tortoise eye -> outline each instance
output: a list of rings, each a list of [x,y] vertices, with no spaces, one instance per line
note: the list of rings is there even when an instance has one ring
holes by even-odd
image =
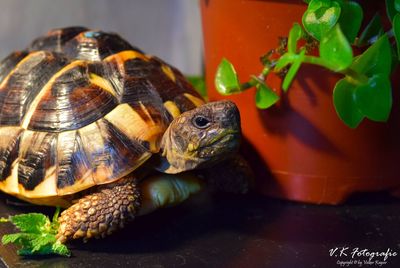
[[[204,129],[210,126],[211,122],[210,121],[207,117],[200,115],[198,115],[193,118],[192,122],[195,127],[200,129]]]

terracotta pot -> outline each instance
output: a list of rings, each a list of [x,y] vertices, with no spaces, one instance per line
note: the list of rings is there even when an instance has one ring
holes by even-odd
[[[255,91],[251,90],[241,94],[228,97],[237,104],[241,112],[243,132],[246,139],[243,152],[252,164],[257,176],[257,190],[268,195],[305,202],[336,204],[342,202],[351,194],[359,192],[388,190],[393,191],[400,187],[399,169],[400,149],[400,107],[398,94],[394,96],[393,109],[388,123],[377,123],[364,120],[357,129],[349,129],[337,116],[332,103],[332,91],[337,80],[342,77],[318,67],[303,64],[289,92],[274,108],[262,111],[256,108],[254,100]],[[272,48],[277,47],[278,37],[287,35],[294,22],[300,22],[306,7],[302,0],[271,1],[243,0],[206,0],[201,2],[205,48],[206,78],[210,100],[227,98],[218,94],[214,89],[214,78],[217,66],[224,56],[235,65],[241,81],[246,81],[251,74],[259,74],[262,68],[258,58]],[[277,77],[269,77],[268,83],[278,90],[282,81]],[[399,83],[395,81],[393,87],[394,94],[399,90]],[[373,1],[381,4],[385,1]],[[375,11],[377,6],[371,6]]]

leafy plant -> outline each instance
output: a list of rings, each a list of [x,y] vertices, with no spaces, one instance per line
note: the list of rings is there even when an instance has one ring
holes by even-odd
[[[30,213],[11,216],[7,219],[1,217],[0,222],[11,222],[22,232],[10,234],[7,234],[2,237],[2,243],[5,244],[13,243],[21,247],[17,253],[20,255],[44,255],[55,254],[65,256],[70,256],[70,252],[65,245],[57,241],[56,236],[59,225],[58,221],[58,217],[60,209],[57,208],[52,220],[52,222],[46,215],[39,213]]]
[[[392,106],[392,92],[390,76],[395,64],[397,64],[400,51],[400,0],[386,0],[387,13],[392,23],[392,29],[385,34],[381,20],[377,13],[364,29],[360,31],[363,18],[363,10],[357,2],[344,0],[304,0],[309,6],[303,15],[302,24],[294,23],[288,35],[287,40],[281,40],[280,46],[260,58],[263,68],[258,76],[251,76],[248,81],[241,83],[232,63],[224,58],[219,65],[215,77],[215,84],[218,91],[224,95],[239,93],[252,88],[256,88],[255,98],[256,106],[261,109],[269,108],[280,99],[280,94],[284,94],[290,87],[299,69],[304,64],[314,64],[343,75],[342,79],[337,82],[333,90],[333,104],[340,119],[349,127],[355,128],[366,118],[375,121],[383,122],[388,120]],[[266,79],[271,73],[280,74],[283,78],[281,86],[283,93],[279,93],[266,84]],[[357,47],[364,50],[362,54],[354,56],[353,47]],[[393,35],[396,42],[393,48],[390,39]]]
[[[200,94],[202,96],[205,98],[207,97],[206,89],[205,80],[203,76],[186,76],[186,78],[191,84]]]

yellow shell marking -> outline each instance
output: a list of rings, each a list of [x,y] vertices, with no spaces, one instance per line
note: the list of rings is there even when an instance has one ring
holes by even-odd
[[[172,101],[166,101],[165,103],[164,101],[164,106],[167,110],[173,117],[174,118],[178,117],[181,113],[179,109],[176,104]]]
[[[122,51],[118,53],[111,55],[107,57],[102,61],[107,62],[109,62],[115,60],[115,61],[120,72],[124,73],[124,65],[126,61],[132,59],[139,58],[147,62],[148,60],[149,62],[150,58],[143,54],[139,52],[131,50],[126,50],[128,51]]]
[[[73,185],[72,185],[57,189],[57,194],[60,195],[66,195],[76,193],[91,187],[96,184],[94,181],[93,174],[92,170],[88,170],[80,179],[75,181]]]
[[[4,87],[7,83],[10,77],[14,74],[17,69],[31,58],[36,55],[38,54],[45,53],[42,51],[35,51],[37,52],[33,52],[24,57],[14,68],[15,69],[11,70],[9,74],[5,77],[0,85],[0,89]]]
[[[189,100],[197,107],[201,106],[206,103],[203,101],[205,100],[203,100],[188,93],[184,93],[184,96]]]
[[[128,60],[132,59],[139,58],[145,61],[149,61],[149,58],[139,52],[131,50],[126,50],[128,51],[123,51],[109,56],[104,59],[106,62],[114,60],[114,59],[118,61],[118,63],[122,63]]]
[[[56,170],[54,166],[48,169],[46,172],[44,180],[38,185],[37,185],[33,191],[26,190],[22,185],[18,184],[18,171],[19,159],[16,159],[12,165],[11,175],[4,180],[5,181],[0,182],[1,188],[3,190],[9,194],[16,196],[20,198],[39,198],[45,196],[53,196],[57,195],[56,178],[56,174],[55,170]]]
[[[87,168],[87,170],[85,166],[75,166],[80,170],[79,174],[84,174],[82,177],[75,180],[74,184],[72,185],[57,189],[58,195],[65,195],[78,192],[82,190],[86,189],[96,184],[95,183],[92,172],[92,168]],[[62,150],[61,151],[62,144],[75,142],[76,136],[69,135],[71,131],[65,131],[67,132],[62,132],[58,134],[57,146],[58,158],[61,159],[64,157],[63,153],[68,153]],[[73,129],[72,132],[77,132]],[[96,122],[93,123],[89,125],[95,124]]]
[[[52,196],[57,195],[57,187],[56,183],[57,179],[56,172],[56,166],[54,162],[54,158],[51,159],[48,168],[46,163],[46,168],[44,176],[40,182],[33,190],[29,190],[25,189],[23,185],[18,183],[19,171],[19,166],[21,161],[27,154],[32,146],[36,147],[39,142],[46,136],[46,132],[38,132],[26,130],[22,134],[20,139],[19,148],[19,156],[12,167],[12,171],[11,176],[14,183],[18,184],[17,195],[21,195],[29,198],[33,198],[46,196],[50,195]],[[54,144],[55,140],[52,140],[51,149],[52,151]]]
[[[1,181],[0,182],[0,188],[4,191],[9,194],[14,195],[18,194],[19,190],[18,185],[18,163],[17,165],[18,160],[16,160],[12,163],[11,170],[11,175],[6,178],[5,180]]]
[[[57,194],[57,187],[56,183],[57,179],[56,172],[56,168],[57,167],[53,166],[47,170],[46,171],[43,181],[34,188],[34,190],[26,190],[21,184],[17,185],[19,186],[19,194],[29,198],[35,198],[46,196],[56,196]]]
[[[176,78],[173,72],[169,66],[163,64],[161,67],[163,72],[174,82],[176,81]]]
[[[98,152],[102,152],[101,154],[107,155],[107,152],[103,149],[108,147],[106,147],[107,138],[103,137],[99,131],[97,123],[92,125],[94,126],[89,125],[82,129],[80,131],[82,137],[82,141],[84,144],[85,150],[87,153]],[[113,166],[100,160],[96,165],[95,170],[92,175],[96,184],[101,184],[111,182],[110,178],[112,177],[113,170]],[[83,130],[87,127],[89,127],[85,130]],[[88,131],[84,134],[82,133]],[[90,160],[93,161],[94,159]]]
[[[85,62],[81,60],[77,60],[77,61],[72,62],[64,67],[51,77],[51,78],[40,91],[38,95],[35,97],[30,106],[29,109],[24,116],[22,123],[22,128],[27,129],[27,128],[34,113],[41,100],[43,97],[51,88],[56,79],[57,79],[67,71],[85,63]]]
[[[158,152],[159,148],[158,142],[160,137],[164,132],[167,127],[161,122],[156,123],[152,121],[147,122],[128,104],[124,103],[119,105],[115,108],[108,114],[105,117],[105,119],[112,123],[116,127],[131,139],[134,140],[143,140],[149,142],[150,146],[150,150],[153,152]]]
[[[153,119],[148,110],[145,106],[141,101],[140,102],[139,100],[140,106],[142,110],[146,115],[152,122],[152,124],[156,124]]]
[[[108,80],[93,73],[90,73],[89,76],[90,82],[95,85],[105,90],[115,97],[117,97],[117,95],[113,87],[109,81]]]

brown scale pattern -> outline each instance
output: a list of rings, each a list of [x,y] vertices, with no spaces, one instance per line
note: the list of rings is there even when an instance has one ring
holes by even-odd
[[[66,42],[68,41],[80,33],[89,30],[84,27],[69,27],[62,29],[54,29],[48,32],[47,35],[39,37],[32,42],[29,48],[30,51],[43,50],[53,51],[58,52],[62,52],[62,49]]]
[[[161,98],[163,102],[170,100],[176,103],[182,113],[183,112],[195,108],[195,105],[186,99],[183,95],[184,93],[188,93],[196,97],[201,98],[199,94],[188,82],[184,83],[184,79],[182,74],[174,67],[169,65],[157,57],[153,56],[150,61],[147,67],[150,71],[147,79],[153,86],[157,91]],[[163,65],[169,67],[175,77],[175,81],[172,81],[162,70]]]
[[[102,88],[91,83],[89,76],[89,63],[84,62],[65,72],[55,80],[51,87],[47,89],[46,93],[42,97],[31,118],[28,128],[41,131],[56,132],[66,131],[81,128],[101,118],[119,104],[114,96]]]
[[[46,51],[39,51],[37,52],[33,52],[27,56],[20,62],[16,66],[3,81],[0,87],[0,125],[8,125],[17,126],[21,125],[23,119],[35,98],[40,92],[43,87],[52,76],[59,70],[68,63],[67,59],[61,55]]]
[[[19,127],[4,127],[0,129],[0,182],[6,179],[10,175],[11,171],[11,166],[12,164],[18,156],[18,150],[19,148],[20,136],[23,130]]]
[[[99,61],[110,55],[126,50],[132,50],[136,51],[141,52],[139,49],[133,46],[123,39],[118,35],[113,33],[107,33],[100,31],[92,31],[88,30],[80,33],[65,43],[64,47],[62,48],[63,52],[70,58],[80,59],[92,61]]]
[[[4,78],[9,74],[11,70],[13,70],[18,63],[29,53],[25,51],[16,51],[7,56],[7,57],[0,62],[0,83],[3,82]]]
[[[73,239],[77,239],[81,238],[85,241],[93,237],[97,238],[104,237],[123,227],[126,223],[134,218],[138,211],[141,205],[141,195],[139,190],[136,186],[136,180],[127,177],[115,183],[97,188],[97,191],[82,198],[75,204],[61,213],[59,220],[60,226],[58,231],[57,238],[61,243]]]

